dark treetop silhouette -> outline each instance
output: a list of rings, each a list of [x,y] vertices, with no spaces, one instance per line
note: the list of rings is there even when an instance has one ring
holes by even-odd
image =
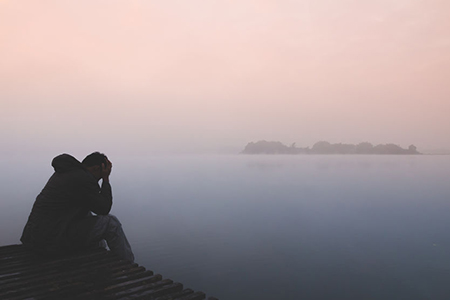
[[[405,155],[420,154],[415,146],[411,145],[406,149],[394,144],[381,144],[374,146],[370,143],[366,142],[360,143],[356,145],[352,144],[344,144],[340,143],[334,144],[325,141],[321,141],[314,144],[312,148],[307,147],[305,148],[297,148],[294,142],[291,146],[287,146],[277,141],[267,141],[263,140],[255,143],[253,142],[248,143],[245,148],[241,153],[246,154],[388,154]]]

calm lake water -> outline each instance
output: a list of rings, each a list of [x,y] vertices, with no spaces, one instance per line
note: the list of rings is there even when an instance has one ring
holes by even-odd
[[[233,299],[396,299],[450,299],[450,156],[165,156],[122,158],[111,157],[114,167],[111,180],[114,194],[113,213],[121,220],[139,264],[196,290],[201,290],[222,300]],[[51,175],[50,157],[32,161],[0,160],[0,245],[17,243],[35,197]]]

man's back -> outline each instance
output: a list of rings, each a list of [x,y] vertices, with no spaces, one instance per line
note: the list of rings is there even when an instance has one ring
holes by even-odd
[[[107,215],[111,209],[112,201],[112,195],[109,183],[103,183],[101,189],[92,174],[87,171],[80,162],[73,157],[67,154],[63,154],[54,158],[52,162],[55,172],[51,177],[41,192],[37,197],[27,223],[24,229],[21,240],[24,245],[37,251],[45,253],[65,252],[74,248],[73,242],[68,236],[68,230],[70,225],[76,221],[84,218],[92,211],[98,214]]]

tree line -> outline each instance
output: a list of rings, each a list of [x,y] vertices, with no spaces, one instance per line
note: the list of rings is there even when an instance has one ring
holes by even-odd
[[[304,148],[298,147],[294,143],[289,146],[285,145],[278,141],[268,141],[263,140],[256,142],[249,142],[241,153],[246,154],[384,154],[407,155],[421,154],[414,145],[410,145],[407,149],[405,149],[395,144],[390,143],[388,144],[379,144],[375,146],[368,142],[364,142],[357,144],[350,144],[338,143],[332,144],[326,141],[320,141],[314,144],[311,148],[309,147]]]

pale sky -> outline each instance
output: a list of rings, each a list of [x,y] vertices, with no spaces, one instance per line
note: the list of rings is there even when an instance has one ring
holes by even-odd
[[[134,0],[110,0],[44,1],[0,0],[0,135],[2,143],[0,154],[23,153],[87,153],[96,150],[125,154],[240,151],[248,142],[266,139],[305,147],[321,140],[337,143],[394,143],[404,147],[415,144],[419,150],[427,149],[450,148],[450,1],[446,0],[238,0]]]

